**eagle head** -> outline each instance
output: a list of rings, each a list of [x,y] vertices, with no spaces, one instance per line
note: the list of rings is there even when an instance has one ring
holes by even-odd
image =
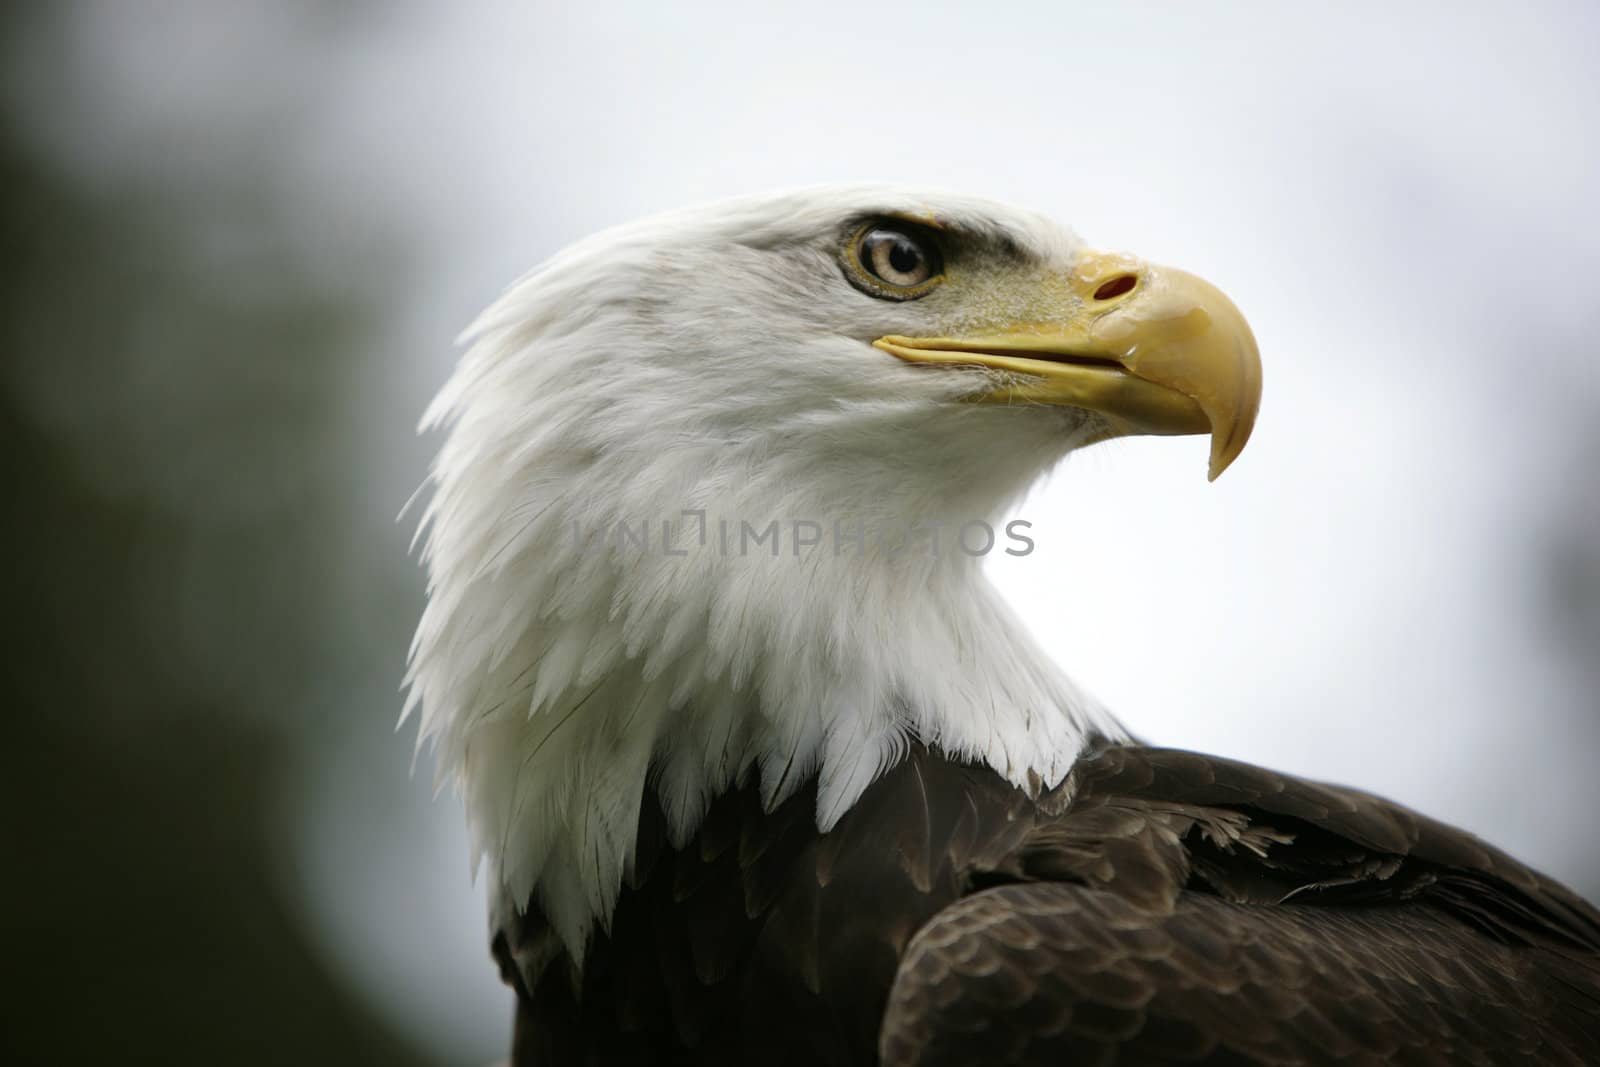
[[[462,790],[478,856],[488,858],[501,908],[538,901],[576,960],[593,921],[605,922],[629,865],[643,791],[654,790],[675,838],[687,839],[713,795],[755,775],[770,806],[816,777],[818,825],[830,827],[911,738],[990,765],[1025,789],[1057,783],[1092,737],[1123,737],[1120,726],[1045,658],[980,574],[1003,512],[1068,451],[1120,435],[1210,433],[1213,479],[1242,451],[1256,416],[1261,380],[1256,345],[1241,315],[1221,292],[1188,273],[1086,248],[1072,233],[1039,216],[972,198],[877,188],[825,188],[740,199],[626,225],[570,246],[516,283],[468,330],[469,349],[423,421],[446,430],[423,523],[430,596],[412,648],[408,710],[419,706],[441,778]]]

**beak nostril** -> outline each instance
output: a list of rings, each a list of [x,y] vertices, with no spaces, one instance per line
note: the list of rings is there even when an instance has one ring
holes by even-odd
[[[1093,294],[1095,300],[1108,300],[1126,294],[1135,288],[1137,284],[1137,278],[1130,274],[1124,274],[1113,278],[1101,284]]]

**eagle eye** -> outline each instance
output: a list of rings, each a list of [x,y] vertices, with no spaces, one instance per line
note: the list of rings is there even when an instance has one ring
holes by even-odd
[[[923,295],[942,280],[943,263],[938,244],[932,233],[922,227],[895,219],[872,223],[858,230],[853,239],[846,258],[852,275],[869,294],[890,299],[910,299]]]

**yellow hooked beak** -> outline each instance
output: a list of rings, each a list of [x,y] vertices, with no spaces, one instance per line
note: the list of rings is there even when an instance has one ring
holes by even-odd
[[[1210,480],[1215,480],[1245,448],[1257,414],[1262,386],[1258,348],[1246,321],[1227,296],[1202,279],[1178,270],[1154,266],[1124,255],[1093,253],[1081,257],[1069,275],[1039,287],[1039,306],[1026,310],[1024,321],[1010,322],[995,331],[948,337],[885,336],[874,345],[908,362],[982,367],[1007,372],[1015,378],[974,400],[995,403],[1033,403],[1079,407],[1099,413],[1109,427],[1100,439],[1141,434],[1171,435],[1211,433]]]

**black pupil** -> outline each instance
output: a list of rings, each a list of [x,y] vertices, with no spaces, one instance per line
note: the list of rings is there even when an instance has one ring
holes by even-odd
[[[888,262],[895,271],[907,274],[913,273],[920,264],[922,259],[920,251],[909,239],[902,235],[896,235],[893,239],[893,244],[889,252]]]

